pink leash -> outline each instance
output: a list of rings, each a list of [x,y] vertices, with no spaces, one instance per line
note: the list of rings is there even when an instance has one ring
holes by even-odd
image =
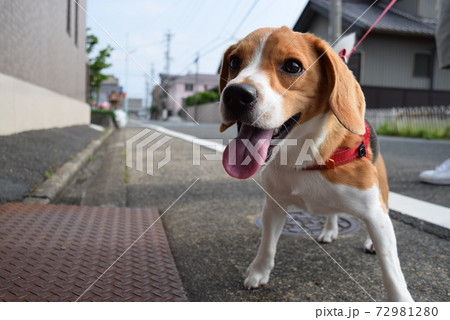
[[[353,48],[350,53],[346,56],[346,51],[344,48],[339,54],[339,55],[343,60],[344,62],[348,61],[348,60],[353,53],[362,42],[373,29],[383,17],[390,9],[396,2],[398,0],[392,0],[389,4],[384,10],[381,14],[363,36]]]

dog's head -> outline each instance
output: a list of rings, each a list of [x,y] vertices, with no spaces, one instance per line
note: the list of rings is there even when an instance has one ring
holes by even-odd
[[[238,178],[246,178],[254,174],[267,158],[271,139],[282,139],[288,136],[292,129],[320,114],[333,113],[343,127],[356,134],[363,134],[365,129],[364,120],[365,101],[359,85],[351,72],[345,64],[326,42],[312,35],[294,32],[287,27],[258,29],[228,48],[224,54],[222,62],[219,87],[221,95],[220,105],[222,118],[221,132],[225,130],[234,123],[238,123],[239,134],[232,147],[225,150],[223,164],[229,174]],[[230,152],[234,153],[235,163],[230,163]],[[248,143],[252,145],[256,151],[252,153]]]

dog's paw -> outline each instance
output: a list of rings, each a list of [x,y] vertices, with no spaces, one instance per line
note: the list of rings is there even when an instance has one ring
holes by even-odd
[[[338,237],[338,230],[333,228],[334,229],[328,229],[324,228],[319,236],[317,240],[322,243],[330,243]]]
[[[251,272],[247,272],[246,277],[244,281],[244,288],[249,290],[252,289],[258,288],[267,284],[269,280],[270,274],[270,272],[265,272],[249,271]]]
[[[244,287],[247,289],[252,289],[260,287],[267,284],[269,280],[271,270],[274,266],[268,268],[262,267],[258,267],[254,264],[251,264],[248,268],[245,275],[246,277],[244,281]]]
[[[363,246],[364,250],[365,253],[374,254],[376,253],[374,246],[369,236],[365,241]]]

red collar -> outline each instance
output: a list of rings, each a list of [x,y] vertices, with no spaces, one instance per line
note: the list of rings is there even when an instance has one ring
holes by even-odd
[[[370,141],[370,137],[371,131],[369,126],[367,122],[365,122],[365,134],[361,136],[363,141],[353,148],[339,148],[332,154],[328,160],[326,160],[324,165],[319,165],[303,168],[303,170],[314,170],[333,169],[337,166],[345,164],[354,160],[360,158],[364,157],[369,158],[368,148]]]

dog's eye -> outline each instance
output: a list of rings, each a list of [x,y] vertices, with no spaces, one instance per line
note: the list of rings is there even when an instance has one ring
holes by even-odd
[[[235,71],[239,69],[241,64],[241,60],[236,56],[232,56],[230,59],[229,66],[230,70],[231,70]]]
[[[295,74],[297,74],[303,71],[304,70],[302,66],[301,62],[298,61],[293,59],[289,59],[285,61],[282,67],[282,70],[288,73]]]

